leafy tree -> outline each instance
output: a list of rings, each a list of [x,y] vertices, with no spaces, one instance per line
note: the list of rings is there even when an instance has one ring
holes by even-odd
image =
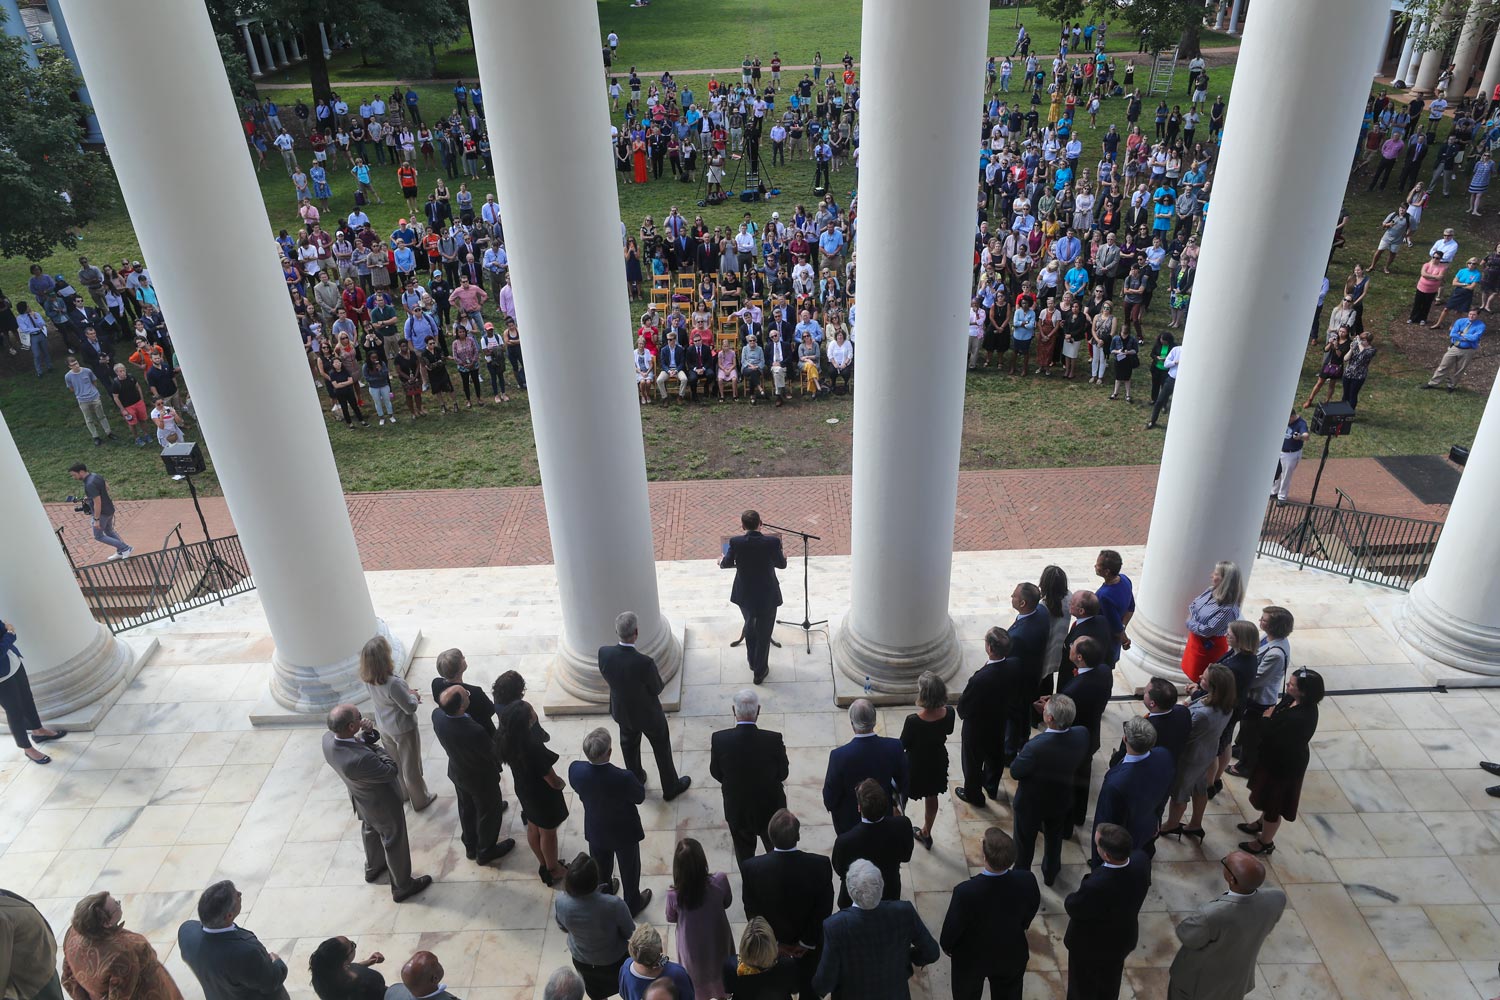
[[[1200,54],[1199,34],[1211,0],[1038,0],[1038,11],[1058,21],[1076,22],[1086,15],[1107,20],[1111,23],[1111,35],[1123,24],[1135,38],[1145,27],[1150,47],[1155,51],[1176,46],[1179,58],[1188,59]],[[1485,0],[1499,4],[1500,0]]]
[[[1488,29],[1500,22],[1500,0],[1462,0],[1407,0],[1400,20],[1409,27],[1419,21],[1424,22],[1422,51],[1448,51],[1450,58],[1457,45],[1467,13],[1475,18],[1479,37],[1483,38]]]
[[[19,38],[0,36],[0,91],[11,98],[0,102],[0,256],[42,259],[59,250],[77,246],[77,230],[95,218],[116,196],[110,173],[102,154],[84,149],[86,109],[74,97],[81,83],[66,56],[55,45],[37,48],[39,67],[30,66]]]
[[[220,32],[215,35],[230,87],[237,101],[243,102],[257,98],[257,90],[244,57],[237,48],[235,39],[232,35]]]

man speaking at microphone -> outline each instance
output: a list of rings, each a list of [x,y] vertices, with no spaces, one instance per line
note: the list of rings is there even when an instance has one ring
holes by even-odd
[[[768,659],[771,636],[782,597],[775,569],[786,569],[787,561],[779,538],[760,533],[761,519],[757,511],[747,510],[740,517],[745,534],[730,538],[725,546],[720,563],[721,568],[737,570],[730,601],[740,608],[745,622],[745,648],[755,684],[762,684],[768,672]]]

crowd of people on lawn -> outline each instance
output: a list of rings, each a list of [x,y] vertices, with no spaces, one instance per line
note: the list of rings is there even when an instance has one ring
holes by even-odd
[[[371,716],[349,703],[329,710],[321,757],[344,784],[361,823],[365,882],[387,884],[396,905],[430,890],[434,877],[415,874],[405,811],[424,812],[438,797],[427,785],[418,712],[429,717],[456,797],[458,833],[469,864],[499,867],[520,845],[505,830],[502,776],[507,770],[537,877],[554,890],[548,911],[565,935],[572,968],[554,975],[544,995],[572,1000],[820,997],[907,1000],[912,972],[949,956],[954,1000],[1021,996],[1032,950],[1028,937],[1047,891],[1066,918],[1068,996],[1104,1000],[1118,996],[1159,854],[1169,838],[1197,858],[1210,801],[1235,777],[1259,818],[1237,824],[1246,837],[1200,886],[1207,898],[1178,923],[1167,996],[1201,1000],[1239,1000],[1254,989],[1257,952],[1286,909],[1286,894],[1265,880],[1280,826],[1296,819],[1325,683],[1317,672],[1291,664],[1292,614],[1265,606],[1257,625],[1241,617],[1244,590],[1239,568],[1224,561],[1185,611],[1187,687],[1153,678],[1114,733],[1107,710],[1136,602],[1119,553],[1103,549],[1093,565],[1099,584],[1074,590],[1058,565],[1016,585],[1009,600],[1015,619],[984,634],[984,659],[955,699],[934,672],[919,677],[915,711],[883,736],[873,702],[860,698],[847,709],[852,738],[828,752],[818,815],[789,809],[787,740],[761,722],[760,692],[749,685],[726,697],[724,727],[710,736],[706,762],[721,802],[726,848],[705,837],[675,834],[663,910],[672,937],[642,918],[654,895],[642,885],[642,804],[654,779],[666,803],[692,793],[692,777],[677,772],[658,664],[637,648],[638,616],[626,611],[615,620],[618,642],[597,651],[614,726],[587,731],[565,767],[516,670],[502,672],[488,689],[470,681],[461,649],[438,655],[430,708],[402,676],[384,637],[370,639],[359,658]],[[18,896],[0,892],[0,932],[12,933],[0,987],[23,1000],[181,1000],[178,987],[147,939],[123,926],[124,905],[106,886],[78,903],[60,947],[44,917]],[[233,881],[208,886],[177,934],[177,955],[211,1000],[285,1000],[288,964],[238,923],[243,897]],[[449,1000],[440,959],[423,947],[387,986],[378,951],[361,960],[354,941],[339,935],[306,953],[311,989],[322,1000]],[[986,826],[972,864],[981,870],[953,887],[941,926],[932,928],[902,891],[916,847],[940,854],[964,849],[934,827],[943,798]],[[736,570],[735,601],[760,602],[786,560],[750,510],[724,561]],[[566,860],[559,834],[572,809],[582,809],[583,850]],[[832,824],[832,850],[824,855],[801,845],[807,823]],[[959,730],[960,778],[950,779],[949,736]],[[771,671],[746,642],[755,686]],[[1083,863],[1064,870],[1062,844],[1075,841]],[[1090,786],[1101,750],[1109,759],[1096,795]],[[737,941],[729,923],[737,905],[748,923]],[[257,913],[262,931],[278,938],[274,913]],[[652,744],[656,776],[643,765],[643,742]],[[17,714],[11,723],[64,739]],[[517,881],[485,882],[503,897]],[[1041,838],[1040,883],[1033,870]]]

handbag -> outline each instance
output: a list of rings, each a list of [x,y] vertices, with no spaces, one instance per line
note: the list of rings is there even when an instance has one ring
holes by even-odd
[[[1331,351],[1325,354],[1324,360],[1319,372],[1320,378],[1332,378],[1339,377],[1342,373],[1343,365]]]

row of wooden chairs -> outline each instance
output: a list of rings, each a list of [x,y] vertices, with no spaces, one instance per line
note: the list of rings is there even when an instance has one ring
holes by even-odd
[[[758,306],[764,315],[767,307],[764,299],[757,297],[744,299],[738,289],[726,290],[716,280],[713,319],[713,326],[716,350],[726,345],[738,347],[739,337],[739,321],[735,314],[745,306]],[[664,318],[676,303],[685,314],[693,313],[696,305],[698,284],[693,275],[683,271],[674,277],[669,275],[653,275],[649,302],[651,308]]]

